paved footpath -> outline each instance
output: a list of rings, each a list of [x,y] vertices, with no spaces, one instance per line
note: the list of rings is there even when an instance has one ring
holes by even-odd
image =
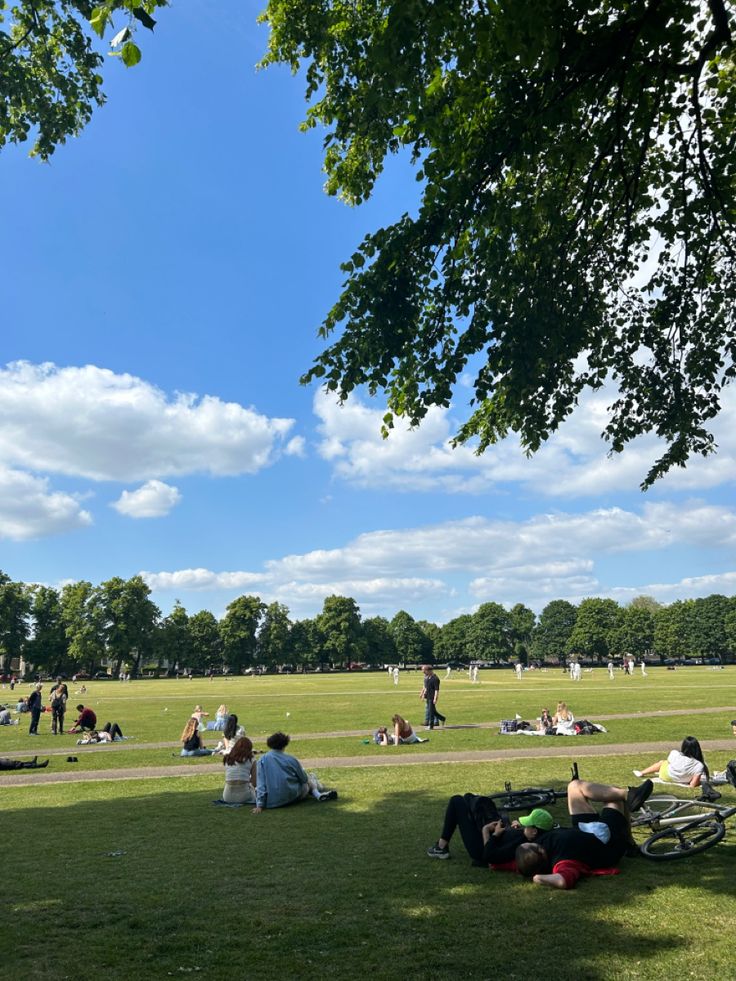
[[[671,741],[616,744],[571,743],[569,738],[555,739],[519,735],[508,738],[514,744],[507,749],[442,752],[430,752],[394,754],[390,749],[368,756],[300,758],[306,768],[331,768],[487,762],[512,759],[633,755],[663,756],[672,748]],[[213,761],[199,763],[173,764],[169,766],[125,767],[108,770],[72,770],[64,772],[49,772],[45,769],[0,772],[0,786],[28,786],[57,783],[203,776],[214,772],[208,768]],[[82,761],[85,754],[177,748],[180,742],[140,743],[131,740],[113,744],[86,746],[67,745],[62,748],[47,749],[34,744],[31,748],[42,757],[77,755]],[[730,718],[736,713],[736,705],[707,708],[681,709],[601,715],[595,717],[600,722],[644,717],[681,716],[722,713]],[[374,730],[345,730],[293,735],[295,741],[344,737],[371,737]],[[736,739],[700,740],[704,751],[736,751]],[[499,727],[498,721],[456,727],[490,729]],[[29,750],[15,750],[4,753],[7,758],[28,758]]]

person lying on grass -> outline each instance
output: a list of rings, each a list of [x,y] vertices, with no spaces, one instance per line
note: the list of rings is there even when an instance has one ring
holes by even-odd
[[[516,849],[523,842],[536,840],[541,832],[551,830],[555,823],[549,812],[541,808],[534,809],[528,817],[508,825],[502,821],[492,799],[470,793],[452,796],[447,804],[442,831],[436,843],[427,849],[427,855],[432,858],[443,859],[450,858],[449,844],[455,830],[459,830],[465,848],[474,866],[505,865],[513,861]]]
[[[0,758],[0,771],[6,771],[24,769],[46,768],[49,764],[49,760],[47,759],[41,763],[38,763],[38,757],[34,756],[33,760],[29,761],[24,761],[7,758]]]
[[[581,875],[612,869],[632,843],[627,810],[637,810],[652,792],[652,782],[647,781],[637,788],[620,788],[574,780],[568,785],[568,807],[574,827],[555,829],[552,814],[541,808],[535,808],[530,814],[507,826],[494,812],[496,807],[491,799],[470,794],[453,796],[448,803],[441,837],[427,852],[429,857],[443,859],[450,858],[449,843],[455,829],[459,828],[464,845],[474,865],[514,871],[533,876],[535,882],[570,889]],[[592,801],[606,803],[599,816]]]
[[[537,884],[559,889],[572,889],[582,875],[615,874],[620,861],[634,845],[631,833],[629,813],[640,808],[652,792],[653,786],[650,779],[635,788],[622,788],[575,779],[568,786],[568,808],[574,827],[549,830],[538,836],[536,841],[522,843],[516,849],[514,859],[517,871]],[[604,805],[599,813],[594,806],[594,802]],[[522,825],[529,819],[521,818]]]
[[[120,727],[117,722],[112,723],[107,722],[101,730],[93,730],[85,734],[77,741],[77,745],[82,745],[102,743],[111,743],[117,740],[122,740],[125,738]]]
[[[709,771],[704,759],[701,747],[698,740],[692,736],[686,736],[679,750],[672,750],[666,760],[661,760],[642,770],[633,770],[634,774],[639,777],[657,774],[661,780],[676,783],[695,788],[708,781]]]
[[[296,758],[284,752],[290,741],[290,736],[281,732],[277,732],[268,737],[267,744],[270,750],[259,758],[256,769],[256,806],[251,812],[259,815],[263,810],[281,807],[303,800],[310,795],[321,802],[337,798],[337,792],[333,790],[326,790],[314,776],[306,773],[301,764]]]

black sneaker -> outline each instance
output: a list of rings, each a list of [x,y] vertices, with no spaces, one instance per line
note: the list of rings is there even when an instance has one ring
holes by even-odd
[[[633,812],[638,810],[645,802],[651,794],[653,790],[653,782],[648,779],[638,787],[630,787],[627,796],[627,804],[629,811]]]
[[[337,790],[327,790],[320,793],[318,800],[321,802],[337,799],[338,795]]]
[[[720,792],[716,791],[708,781],[701,779],[700,787],[701,791],[701,795],[699,800],[705,802],[713,803],[722,798]]]
[[[450,859],[449,847],[445,846],[444,848],[440,847],[438,843],[436,843],[426,850],[429,857],[440,859]]]

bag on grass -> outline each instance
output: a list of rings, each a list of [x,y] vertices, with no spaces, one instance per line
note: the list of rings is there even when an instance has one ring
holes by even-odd
[[[515,719],[513,720],[502,720],[500,730],[501,734],[517,733],[518,729],[518,723]]]

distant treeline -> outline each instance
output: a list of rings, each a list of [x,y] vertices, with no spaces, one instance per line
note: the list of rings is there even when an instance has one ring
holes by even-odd
[[[624,607],[611,599],[587,598],[577,606],[564,600],[551,600],[538,616],[522,603],[508,610],[496,602],[483,603],[475,613],[460,616],[440,626],[399,611],[390,621],[380,616],[363,618],[355,599],[341,596],[326,597],[321,614],[311,619],[291,620],[288,608],[280,603],[265,604],[258,596],[242,596],[231,602],[221,620],[206,610],[190,615],[178,601],[166,617],[150,599],[150,588],[139,575],[127,580],[116,577],[95,586],[85,581],[67,584],[61,589],[15,582],[0,571],[0,656],[3,673],[18,668],[21,658],[29,669],[47,674],[90,672],[106,664],[115,675],[125,668],[134,676],[144,671],[230,671],[236,674],[260,665],[265,667],[436,662],[449,663],[565,660],[574,657],[603,661],[622,656],[676,658],[731,658],[736,650],[736,598],[719,595],[662,605],[650,597],[639,596]]]

